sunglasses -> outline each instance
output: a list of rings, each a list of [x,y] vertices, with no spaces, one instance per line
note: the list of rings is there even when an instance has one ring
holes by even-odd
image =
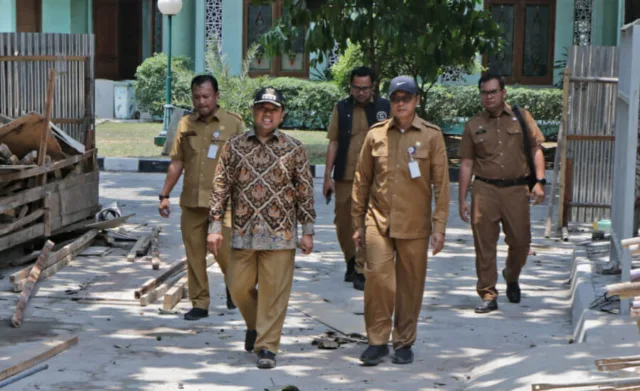
[[[407,103],[411,102],[414,98],[416,96],[409,94],[405,95],[394,95],[390,97],[390,101],[393,103],[398,103],[400,102]]]

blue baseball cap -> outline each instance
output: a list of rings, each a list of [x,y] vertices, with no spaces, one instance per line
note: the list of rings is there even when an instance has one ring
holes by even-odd
[[[413,77],[407,76],[398,76],[391,80],[389,88],[389,96],[398,91],[404,91],[411,94],[418,94],[419,90],[418,86]]]

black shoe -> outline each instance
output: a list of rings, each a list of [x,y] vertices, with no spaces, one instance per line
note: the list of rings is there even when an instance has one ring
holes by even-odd
[[[354,289],[361,291],[364,291],[365,287],[366,278],[365,278],[364,274],[354,272],[354,276],[353,285]]]
[[[507,286],[506,295],[508,299],[511,303],[520,303],[521,299],[521,292],[520,288],[519,283],[518,281],[512,282],[508,282],[505,277],[505,281],[507,282]],[[505,275],[505,271],[503,270],[502,274],[504,279]]]
[[[199,319],[208,317],[208,310],[206,310],[198,308],[194,308],[184,315],[184,319],[190,321],[199,320]]]
[[[254,350],[255,342],[257,338],[257,331],[255,330],[247,330],[245,334],[245,349],[247,352],[251,352]]]
[[[414,360],[414,355],[410,345],[396,350],[393,358],[392,361],[395,364],[409,364],[413,362]]]
[[[232,299],[229,291],[227,287],[226,290],[226,304],[228,309],[231,310],[235,309],[237,308]]]
[[[273,369],[276,365],[276,354],[266,349],[262,349],[258,354],[257,367],[261,369]]]
[[[355,257],[347,261],[347,268],[345,273],[344,280],[346,282],[351,282],[354,280],[355,268]]]
[[[387,345],[369,345],[367,349],[361,354],[360,359],[365,366],[375,366],[382,362],[384,358],[389,354],[389,349]]]
[[[483,300],[482,303],[477,306],[476,305],[475,312],[478,313],[482,314],[484,313],[488,313],[498,309],[497,299],[492,299],[494,300]]]

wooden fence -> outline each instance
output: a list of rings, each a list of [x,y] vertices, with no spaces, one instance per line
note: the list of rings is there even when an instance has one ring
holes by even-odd
[[[95,120],[94,97],[94,64],[95,48],[93,35],[78,34],[0,33],[0,114],[14,118],[33,111],[44,114],[48,71],[55,66],[58,74],[56,82],[53,110],[51,122],[58,126],[74,139],[84,144],[87,133],[94,127]]]

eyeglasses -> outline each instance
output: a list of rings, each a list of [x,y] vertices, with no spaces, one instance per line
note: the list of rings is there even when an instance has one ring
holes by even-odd
[[[496,96],[501,90],[497,89],[493,89],[495,90],[485,91],[487,90],[481,90],[480,93],[481,96],[484,97]]]
[[[411,102],[414,98],[414,95],[408,94],[404,95],[393,95],[390,97],[390,101],[393,103],[398,103],[400,102],[407,103]]]
[[[370,91],[373,87],[371,86],[365,86],[361,87],[359,86],[351,85],[351,89],[355,92],[357,93],[361,93]]]

